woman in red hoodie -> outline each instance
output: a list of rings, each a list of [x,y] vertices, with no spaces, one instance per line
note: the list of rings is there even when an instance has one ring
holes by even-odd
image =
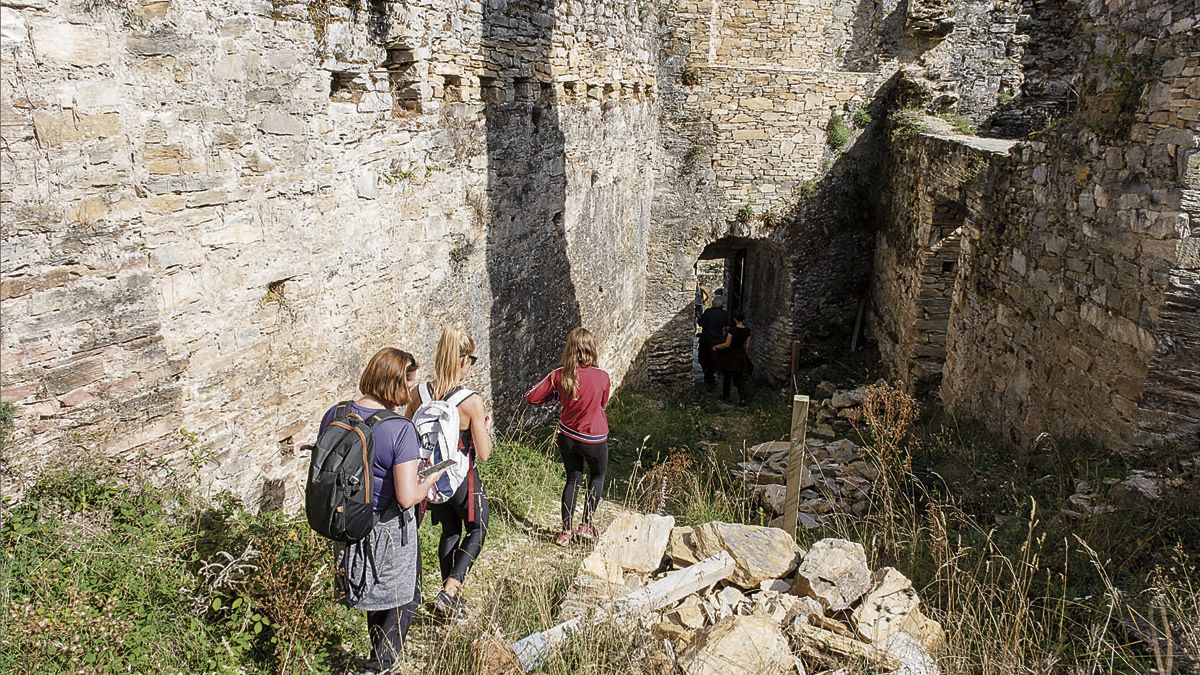
[[[528,404],[541,405],[558,398],[562,405],[557,438],[558,445],[566,471],[566,481],[561,504],[562,530],[555,542],[561,546],[569,545],[574,534],[584,539],[593,539],[596,533],[590,521],[602,494],[608,459],[607,441],[608,425],[605,410],[610,395],[610,378],[608,372],[596,367],[597,353],[592,333],[583,328],[576,328],[568,335],[562,357],[562,365],[551,372],[524,397]],[[585,462],[588,468],[588,492],[580,525],[572,532],[572,520]]]

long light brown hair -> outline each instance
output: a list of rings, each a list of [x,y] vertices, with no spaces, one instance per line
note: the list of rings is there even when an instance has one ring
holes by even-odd
[[[416,359],[408,352],[392,347],[385,347],[377,352],[371,357],[360,376],[359,387],[362,394],[374,398],[390,409],[403,405],[410,403],[410,391],[407,385],[407,373],[417,367]]]
[[[561,363],[562,369],[561,390],[566,399],[573,400],[578,397],[578,368],[595,366],[597,362],[597,352],[593,335],[586,328],[578,327],[570,332],[565,343]]]
[[[473,355],[476,348],[474,339],[464,331],[453,325],[446,325],[443,330],[436,348],[435,363],[435,376],[433,381],[432,392],[435,399],[443,399],[458,382],[461,368],[460,363],[462,357]]]

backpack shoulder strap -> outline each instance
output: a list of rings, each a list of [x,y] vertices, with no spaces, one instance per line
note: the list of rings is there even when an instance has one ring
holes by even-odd
[[[461,388],[457,390],[447,398],[447,402],[451,405],[456,407],[476,393],[472,390],[465,388]]]
[[[392,419],[405,419],[393,411],[385,409],[373,415],[365,421],[368,427],[373,427],[382,422]]]
[[[334,420],[347,418],[349,406],[353,402],[348,400],[336,403],[333,418]]]
[[[433,400],[432,391],[430,382],[423,382],[418,387],[418,394],[422,404],[430,403]]]

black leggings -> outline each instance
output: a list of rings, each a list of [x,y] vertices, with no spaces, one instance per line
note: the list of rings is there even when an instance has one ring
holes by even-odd
[[[442,525],[438,554],[442,580],[453,578],[461,583],[481,551],[485,539],[489,515],[488,502],[484,488],[476,470],[472,470],[449,501],[428,506],[432,522]],[[475,485],[475,522],[468,522],[468,483],[471,479]]]
[[[607,443],[590,444],[579,442],[560,433],[557,437],[558,446],[566,471],[566,482],[562,496],[561,515],[564,532],[571,530],[576,501],[576,496],[580,487],[585,461],[588,468],[588,487],[581,523],[590,524],[592,515],[602,495],[608,460]]]

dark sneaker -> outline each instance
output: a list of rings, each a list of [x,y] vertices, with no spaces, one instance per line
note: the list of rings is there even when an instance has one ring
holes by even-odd
[[[465,601],[458,595],[450,595],[443,590],[439,592],[434,601],[434,608],[437,614],[449,619],[461,620],[466,618]]]

